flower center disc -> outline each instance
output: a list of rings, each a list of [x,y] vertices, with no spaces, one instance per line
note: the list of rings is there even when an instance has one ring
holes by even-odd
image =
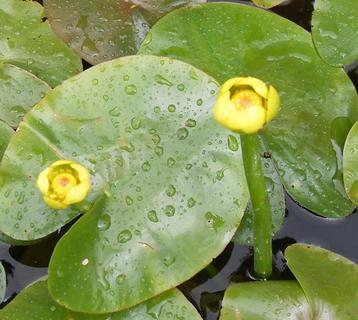
[[[245,89],[243,90],[239,90],[233,95],[231,99],[234,103],[237,109],[240,110],[248,108],[254,106],[263,106],[263,101],[261,97],[254,91],[249,89]]]

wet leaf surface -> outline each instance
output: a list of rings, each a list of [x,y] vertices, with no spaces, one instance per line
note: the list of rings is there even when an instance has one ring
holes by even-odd
[[[328,217],[337,217],[350,214],[354,207],[345,194],[342,179],[342,146],[335,138],[348,130],[357,118],[357,96],[353,85],[342,70],[328,66],[317,55],[313,46],[310,34],[291,22],[271,13],[249,6],[234,4],[215,3],[201,5],[194,8],[176,10],[160,20],[154,27],[143,43],[140,53],[174,57],[192,64],[208,73],[221,82],[236,76],[254,76],[272,84],[278,89],[282,102],[282,108],[278,116],[262,133],[266,145],[271,152],[286,190],[303,206],[321,215]]]

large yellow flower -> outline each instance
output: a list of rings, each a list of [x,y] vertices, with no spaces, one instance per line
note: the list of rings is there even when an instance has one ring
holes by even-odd
[[[90,175],[87,169],[81,165],[70,160],[60,160],[55,162],[39,174],[37,181],[37,185],[39,189],[44,195],[43,199],[51,208],[58,209],[63,209],[72,204],[80,202],[87,197],[90,187]]]
[[[263,128],[265,124],[274,118],[279,111],[280,103],[279,95],[274,87],[266,85],[263,81],[252,77],[237,77],[227,81],[221,86],[214,109],[214,115],[217,121],[225,127],[239,133],[247,134],[254,133]]]

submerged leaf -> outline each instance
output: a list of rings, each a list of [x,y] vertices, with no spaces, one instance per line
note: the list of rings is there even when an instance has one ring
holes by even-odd
[[[0,34],[0,63],[6,63],[15,65],[32,73],[50,85],[55,86],[71,76],[81,71],[82,67],[80,58],[73,53],[53,32],[45,20],[43,9],[41,5],[34,1],[10,0],[0,1],[0,19],[1,23]]]
[[[336,66],[340,66],[352,63],[358,60],[358,43],[357,39],[358,31],[358,1],[354,0],[315,0],[312,21],[312,34],[315,45],[318,52],[325,61],[330,64]]]
[[[167,320],[169,315],[173,319],[180,319],[201,320],[201,318],[193,306],[189,303],[181,292],[177,289],[173,289],[159,296],[140,304],[133,308],[122,312],[100,315],[75,313],[59,305],[52,300],[48,292],[47,285],[47,281],[40,281],[26,288],[12,301],[0,311],[0,316],[2,320],[27,320],[31,319],[42,320],[68,320],[72,319],[81,320],[151,320],[155,319],[160,320]]]
[[[135,54],[151,26],[162,16],[174,9],[182,6],[205,2],[205,0],[159,0],[154,1],[142,0],[133,0],[129,1],[117,0],[94,0],[90,1],[86,0],[45,0],[44,2],[47,15],[52,26],[55,31],[65,42],[87,61],[94,64],[122,56]]]
[[[272,13],[247,5],[223,3],[210,3],[191,8],[179,9],[162,18],[152,29],[139,52],[143,54],[153,54],[178,58],[203,70],[222,83],[230,78],[240,76],[252,76],[270,83],[278,89],[281,99],[281,109],[276,119],[271,122],[261,134],[276,163],[282,181],[286,189],[295,200],[305,207],[326,217],[337,217],[350,214],[354,207],[345,194],[342,178],[342,148],[335,140],[338,131],[346,132],[358,117],[357,96],[353,85],[344,71],[327,65],[316,54],[310,34],[295,24]]]

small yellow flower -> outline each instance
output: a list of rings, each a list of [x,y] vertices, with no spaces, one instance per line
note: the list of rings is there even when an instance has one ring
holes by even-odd
[[[44,195],[43,198],[47,205],[55,209],[63,209],[68,207],[69,205],[80,202],[86,198],[90,188],[90,175],[87,169],[78,163],[68,160],[60,160],[55,162],[49,167],[42,171],[38,177],[37,182],[37,186]]]
[[[214,109],[214,115],[217,121],[225,127],[233,131],[246,134],[255,133],[276,116],[279,110],[280,104],[279,96],[275,88],[267,85],[261,80],[251,77],[236,77],[228,80],[221,86]]]

